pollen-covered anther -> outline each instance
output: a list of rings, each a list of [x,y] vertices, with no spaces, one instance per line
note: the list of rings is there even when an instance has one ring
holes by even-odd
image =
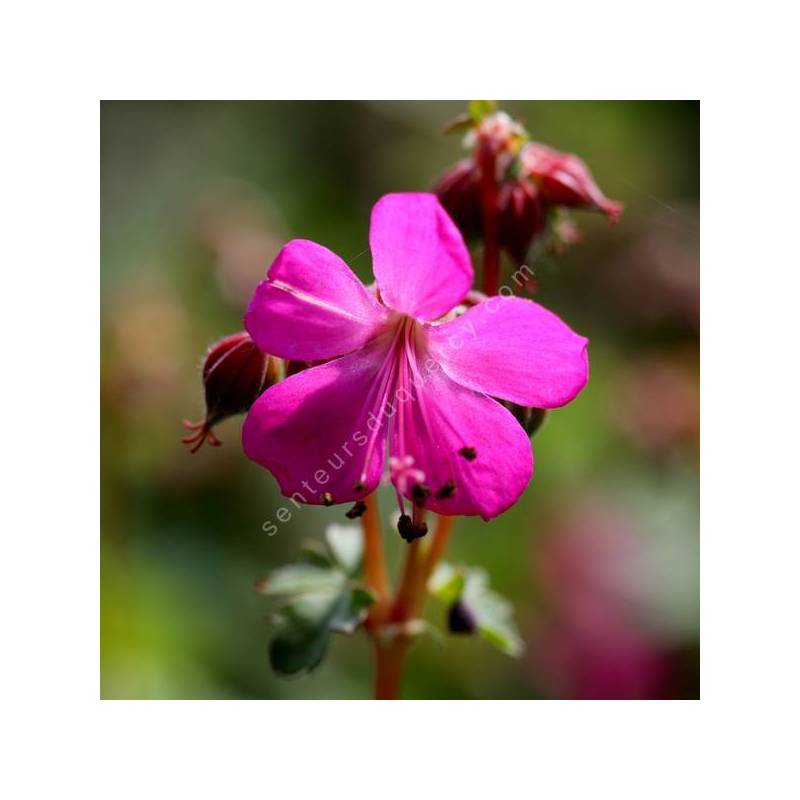
[[[462,447],[458,452],[458,453],[468,461],[473,461],[477,458],[477,453],[475,448],[471,446]]]
[[[452,480],[448,480],[436,493],[436,499],[447,499],[451,497],[455,494],[455,484]]]
[[[324,492],[321,496],[322,503],[326,506],[333,506],[334,502],[332,495],[328,492]]]
[[[412,498],[416,506],[423,507],[427,498],[431,495],[431,490],[423,484],[417,483],[412,487],[411,492]]]
[[[367,508],[366,503],[359,500],[353,505],[351,509],[346,512],[346,517],[349,519],[353,519],[360,518],[365,512]]]
[[[399,518],[397,526],[401,537],[408,543],[423,537],[428,533],[428,525],[424,522],[414,523],[409,515],[403,514]]]

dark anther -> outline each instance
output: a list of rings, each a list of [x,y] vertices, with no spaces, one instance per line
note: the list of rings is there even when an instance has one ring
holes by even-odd
[[[346,512],[346,517],[349,519],[354,519],[358,518],[362,516],[366,510],[367,506],[363,501],[357,501],[350,510]]]
[[[436,493],[436,497],[439,499],[447,499],[451,497],[455,494],[455,485],[452,480],[448,480]]]
[[[429,488],[422,484],[415,484],[411,490],[411,494],[415,504],[419,507],[423,507],[426,499],[431,493]]]
[[[403,539],[407,542],[411,542],[426,535],[428,531],[428,527],[425,522],[421,522],[415,526],[409,515],[404,514],[400,516],[398,523],[398,531]]]
[[[447,619],[448,630],[452,633],[457,634],[471,634],[475,632],[477,625],[474,615],[464,603],[459,599],[454,602],[448,610]]]
[[[460,455],[464,457],[467,461],[473,461],[477,457],[476,448],[469,446],[462,448],[458,451]]]
[[[322,501],[325,506],[332,506],[334,503],[332,495],[328,492],[324,492],[321,496]]]
[[[359,481],[355,484],[354,488],[354,492],[361,493],[365,491],[365,487],[364,484],[360,481]]]

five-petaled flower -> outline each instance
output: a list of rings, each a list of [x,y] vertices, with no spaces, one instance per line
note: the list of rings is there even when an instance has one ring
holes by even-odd
[[[454,312],[472,286],[473,270],[462,236],[433,194],[389,194],[380,199],[371,212],[370,243],[377,288],[371,293],[338,256],[313,241],[295,240],[285,245],[254,294],[244,321],[249,334],[264,351],[288,360],[324,362],[291,376],[265,391],[249,412],[242,432],[245,454],[272,472],[285,495],[306,503],[349,502],[363,498],[377,487],[384,472],[387,445],[394,466],[390,473],[403,514],[405,500],[445,515],[479,515],[488,521],[516,502],[532,476],[533,460],[528,435],[497,398],[525,406],[554,409],[571,401],[585,385],[588,373],[587,342],[553,314],[530,300],[498,295],[458,315]]]

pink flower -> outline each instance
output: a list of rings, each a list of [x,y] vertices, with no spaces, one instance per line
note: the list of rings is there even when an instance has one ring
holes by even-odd
[[[582,208],[596,209],[604,213],[609,222],[616,223],[623,212],[623,204],[607,199],[595,182],[585,162],[574,154],[562,153],[538,142],[525,145],[520,155],[523,170],[539,184],[544,200],[551,204]]]
[[[384,470],[387,446],[394,461],[391,473],[402,514],[405,498],[445,515],[479,515],[488,521],[517,501],[532,475],[533,463],[528,435],[495,397],[526,406],[553,408],[570,402],[586,384],[588,369],[587,340],[571,331],[559,318],[530,300],[495,296],[457,316],[448,314],[468,295],[474,272],[461,235],[433,194],[390,194],[373,207],[369,236],[378,293],[370,293],[339,257],[316,243],[296,239],[283,248],[254,294],[244,322],[254,341],[266,352],[294,361],[327,361],[288,378],[267,390],[251,408],[242,432],[246,455],[272,472],[285,495],[304,503],[347,502],[362,498],[376,488]]]

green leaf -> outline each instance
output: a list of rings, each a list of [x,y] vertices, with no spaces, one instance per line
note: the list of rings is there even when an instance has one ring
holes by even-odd
[[[311,671],[321,662],[327,648],[329,633],[326,626],[315,628],[306,628],[287,625],[271,641],[269,647],[269,657],[271,666],[276,672],[286,675],[293,675],[303,671]]]
[[[360,527],[333,523],[326,527],[325,535],[327,543],[332,555],[338,564],[349,574],[353,574],[360,565],[363,552],[363,538]]]
[[[366,615],[366,610],[374,601],[373,595],[364,589],[357,587],[341,596],[328,622],[328,627],[334,631],[351,635],[363,621]]]
[[[257,580],[255,587],[257,592],[271,597],[290,598],[306,594],[319,593],[323,594],[341,590],[346,580],[346,576],[339,570],[327,569],[313,564],[301,562],[280,568]]]
[[[448,607],[460,599],[474,617],[478,631],[484,639],[508,655],[515,657],[520,656],[524,649],[524,643],[513,620],[513,607],[504,597],[489,588],[488,574],[480,568],[462,568],[443,562],[437,567],[428,584],[428,590]]]
[[[473,120],[478,123],[495,110],[497,105],[497,101],[491,100],[473,100],[469,102],[469,113]]]
[[[490,589],[487,573],[480,569],[469,569],[461,599],[473,613],[476,619],[478,629],[483,638],[508,655],[517,658],[524,652],[524,643],[513,620],[513,606],[504,597]]]
[[[464,587],[465,580],[463,571],[446,562],[441,562],[436,568],[428,583],[428,591],[442,601],[445,605],[449,605],[456,601],[461,595]]]
[[[302,550],[302,561],[324,569],[330,569],[332,565],[330,555],[324,544],[318,540],[314,539],[310,539],[303,542],[301,546]]]

